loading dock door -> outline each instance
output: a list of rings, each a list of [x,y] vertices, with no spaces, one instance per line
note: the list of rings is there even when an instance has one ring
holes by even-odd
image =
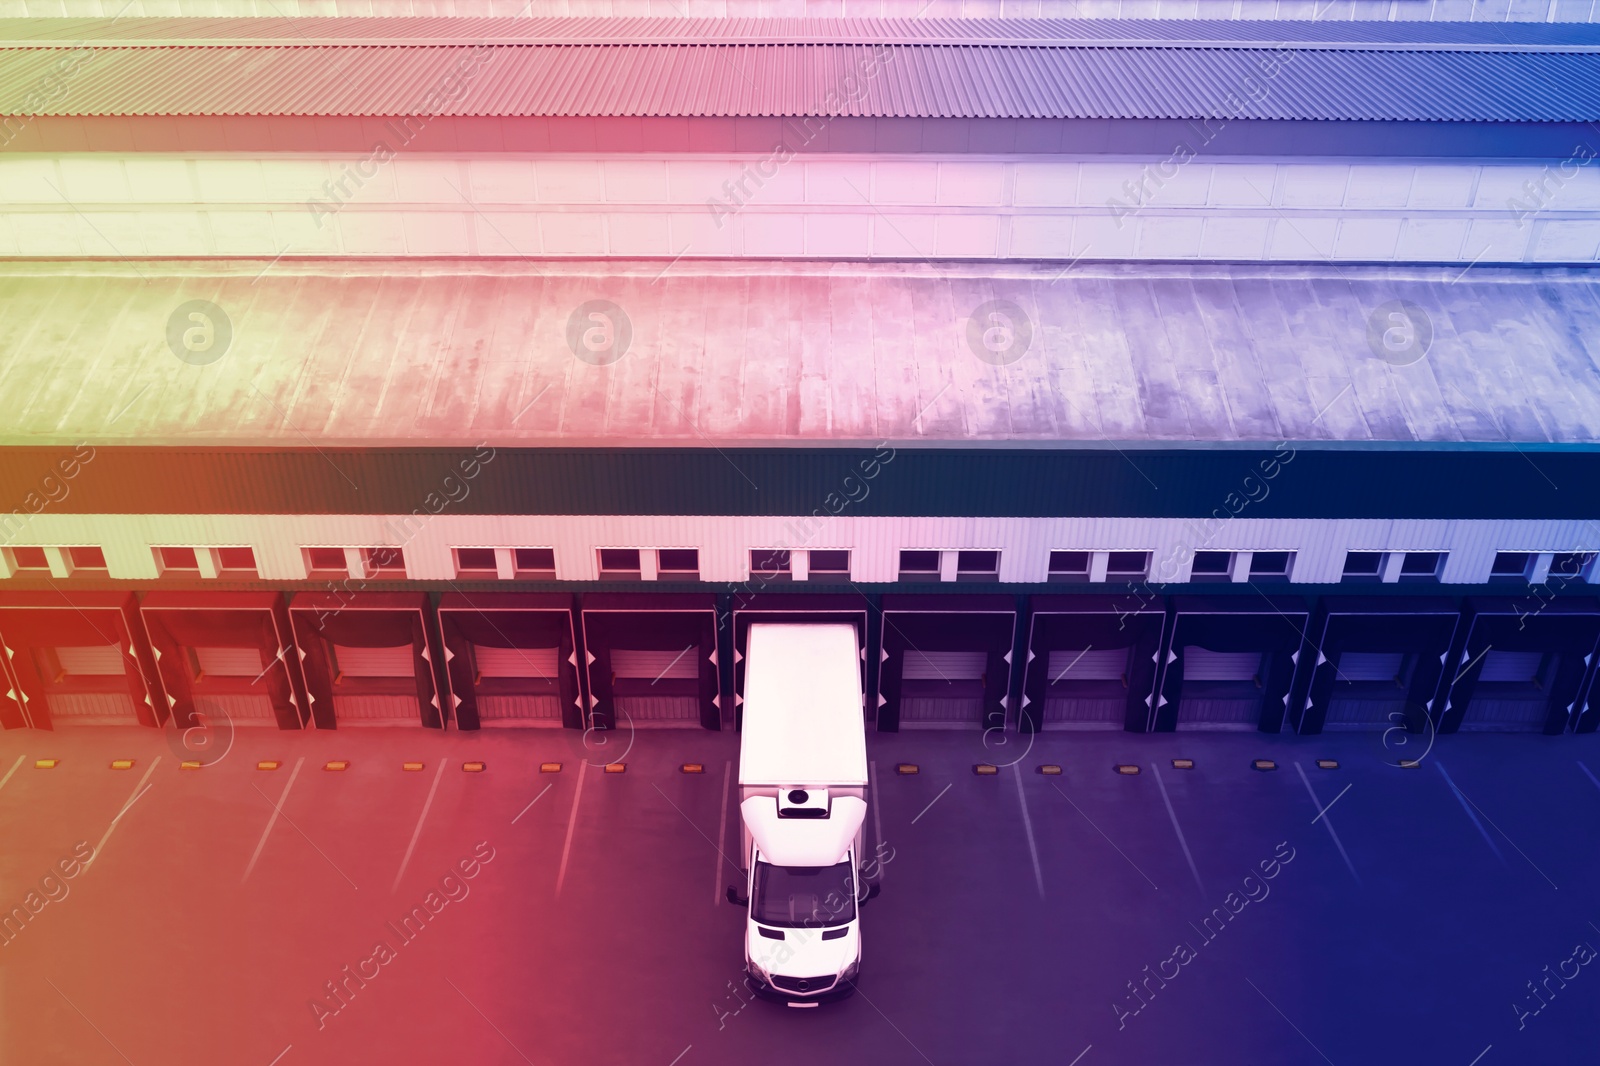
[[[50,729],[56,724],[140,724],[155,726],[166,717],[166,705],[132,593],[57,592],[0,594],[0,658],[6,663],[0,673],[0,718],[6,728],[30,727]]]
[[[715,596],[701,594],[585,593],[579,612],[588,683],[589,725],[595,729],[627,729],[637,727],[688,727],[721,728],[722,701],[718,649],[719,619]]]
[[[1313,662],[1299,723],[1300,732],[1369,730],[1382,732],[1400,728],[1416,734],[1432,729],[1440,711],[1436,704],[1441,683],[1449,680],[1443,667],[1460,629],[1460,607],[1455,601],[1440,597],[1398,598],[1328,598],[1323,601],[1307,634]]]
[[[559,726],[562,715],[557,683],[559,668],[559,648],[500,648],[471,645],[475,681],[480,690],[477,700],[478,715],[482,724],[544,723]],[[492,694],[495,682],[512,681],[525,691],[501,695]]]
[[[1216,651],[1193,645],[1182,648],[1184,675],[1183,693],[1176,724],[1181,729],[1255,729],[1260,718],[1265,655],[1258,651]]]
[[[290,637],[290,626],[283,594],[275,592],[193,592],[159,591],[145,596],[139,612],[156,654],[176,728],[232,724],[301,729],[308,703],[299,672],[299,657]]]
[[[967,727],[979,724],[983,713],[988,654],[984,651],[953,651],[933,652],[907,649],[902,660],[900,699],[900,726],[954,726]]]
[[[458,727],[468,731],[481,727],[582,727],[582,714],[573,599],[570,594],[536,593],[445,593],[437,609],[447,662],[450,707]]]
[[[118,644],[84,646],[38,647],[32,651],[39,674],[45,678],[50,687],[48,702],[50,713],[56,724],[138,724],[137,708],[125,686],[125,654]]]
[[[1561,655],[1554,653],[1489,650],[1486,654],[1473,696],[1471,712],[1461,723],[1461,730],[1496,731],[1538,731],[1543,728],[1548,714],[1548,694],[1549,680],[1559,666]]]
[[[1335,663],[1335,679],[1324,725],[1325,730],[1359,730],[1383,729],[1406,722],[1407,690],[1414,658],[1403,653],[1346,651],[1338,654]]]
[[[427,596],[420,593],[297,594],[289,609],[314,718],[318,726],[419,724],[440,729],[443,723],[436,670],[443,658],[430,633]]]
[[[884,595],[879,630],[878,729],[892,732],[900,727],[990,729],[1004,728],[1009,707],[1012,655],[1017,629],[1016,601],[1012,596],[976,595]]]
[[[698,725],[700,719],[698,646],[690,642],[680,649],[611,649],[612,688],[617,712],[639,726],[668,725]]]
[[[1124,596],[1035,596],[1030,598],[1019,728],[1026,730],[1043,729],[1072,730],[1123,729],[1142,732],[1150,728],[1159,663],[1168,617],[1164,603]]]
[[[1075,729],[1122,728],[1126,717],[1127,678],[1131,648],[1127,648],[1091,649],[1056,649],[1048,651],[1047,662],[1048,683],[1043,722],[1045,728]]]
[[[1547,602],[1531,610],[1527,598],[1475,598],[1468,601],[1465,635],[1454,662],[1439,731],[1513,731],[1558,734],[1582,724],[1584,683],[1591,674],[1600,636],[1600,602],[1588,597],[1570,597]]]
[[[1174,597],[1169,647],[1165,653],[1156,722],[1159,729],[1280,731],[1298,670],[1308,613],[1305,601],[1288,596],[1245,600],[1228,597]]]

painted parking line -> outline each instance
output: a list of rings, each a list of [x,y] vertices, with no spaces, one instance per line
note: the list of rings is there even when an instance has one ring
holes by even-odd
[[[568,865],[583,788],[586,775],[582,772],[585,764],[581,764],[577,775],[577,784],[572,805],[555,887],[555,895],[559,897],[564,881]]]
[[[1037,888],[1041,899],[1045,898],[1041,864],[1034,834],[1024,795],[1020,768],[1013,766],[1018,798],[1031,856]]]
[[[1093,1045],[1086,1046],[1086,1047],[1073,1061],[1067,1065],[1070,1066],[1077,1066],[1077,1063],[1082,1060],[1085,1055],[1091,1050]]]
[[[728,813],[731,784],[731,760],[726,760],[721,796],[718,834],[716,842],[716,850],[718,854],[718,860],[714,867],[714,905],[721,905],[724,899],[723,886],[722,851],[727,839],[727,829]]]
[[[1477,1063],[1491,1050],[1493,1045],[1491,1044],[1484,1049],[1473,1061],[1467,1065],[1469,1066],[1477,1066]]]
[[[1314,807],[1320,807],[1319,812],[1312,820],[1312,825],[1321,819],[1349,871],[1359,885],[1361,880],[1333,826],[1331,818],[1326,817],[1328,810],[1352,787],[1353,782],[1349,784],[1330,802],[1326,806],[1322,806],[1309,779],[1300,762],[1296,761],[1294,765],[1310,796]]]
[[[1184,834],[1176,817],[1174,808],[1157,765],[1152,765],[1152,773],[1156,781],[1169,817],[1197,886],[1203,896],[1206,891]]]
[[[266,1066],[275,1066],[292,1049],[293,1045],[289,1044]]]
[[[875,847],[881,849],[884,842],[881,820],[881,805],[877,783],[878,776],[877,765],[875,761],[870,761],[869,766],[869,796],[873,813],[875,833]],[[877,863],[876,881],[881,885],[884,879],[884,869],[885,863]]]
[[[26,760],[27,755],[20,755],[17,760],[0,780],[0,789],[3,789],[6,784]]]
[[[425,820],[429,811],[445,768],[447,764],[445,760],[441,759],[434,779],[431,785],[411,838],[391,889],[392,893],[396,891],[415,848]]]
[[[284,789],[277,803],[273,805],[273,811],[253,853],[240,883],[248,879],[261,854],[280,813],[281,807],[294,783],[306,759],[302,757],[297,760]]]
[[[1469,807],[1483,817],[1496,832],[1506,840],[1528,864],[1536,870],[1555,890],[1559,890],[1559,886],[1551,879],[1532,860],[1509,836],[1494,823],[1482,809],[1454,784],[1440,762],[1436,761],[1435,765],[1445,777],[1450,786],[1465,807]],[[1473,820],[1476,825],[1477,820],[1475,816]],[[1495,849],[1498,856],[1498,849]]]

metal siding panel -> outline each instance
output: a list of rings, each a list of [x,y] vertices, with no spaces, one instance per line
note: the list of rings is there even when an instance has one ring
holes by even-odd
[[[824,39],[779,44],[660,40],[655,42],[488,45],[486,54],[460,44],[231,44],[223,40],[162,46],[106,46],[78,68],[72,90],[39,112],[48,115],[363,115],[731,116],[847,114],[880,116],[1195,119],[1224,115],[1223,100],[1238,100],[1238,119],[1315,119],[1461,121],[1591,121],[1600,117],[1600,54],[1562,52],[1297,50],[1271,80],[1271,93],[1239,95],[1269,53],[1260,48],[1201,48],[1153,43],[1135,47],[962,43],[889,44],[886,75],[863,79],[863,91],[829,108],[827,89],[862,68],[870,46]],[[63,47],[0,47],[0,112],[29,114],[28,95],[69,52]],[[465,85],[456,98],[427,104],[452,74]]]

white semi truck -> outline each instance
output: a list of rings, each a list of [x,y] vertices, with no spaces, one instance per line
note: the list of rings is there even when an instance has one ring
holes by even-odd
[[[750,627],[746,652],[739,776],[745,893],[730,885],[729,901],[747,907],[745,942],[746,967],[753,992],[797,1006],[810,1006],[851,992],[862,960],[858,905],[876,894],[876,882],[864,889],[860,881],[868,780],[860,649],[855,626],[835,624],[755,624]]]

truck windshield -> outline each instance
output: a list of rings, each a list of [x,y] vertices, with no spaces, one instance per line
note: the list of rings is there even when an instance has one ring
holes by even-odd
[[[751,902],[751,917],[760,924],[788,928],[832,926],[851,922],[857,914],[850,861],[823,867],[784,867],[757,860]]]

